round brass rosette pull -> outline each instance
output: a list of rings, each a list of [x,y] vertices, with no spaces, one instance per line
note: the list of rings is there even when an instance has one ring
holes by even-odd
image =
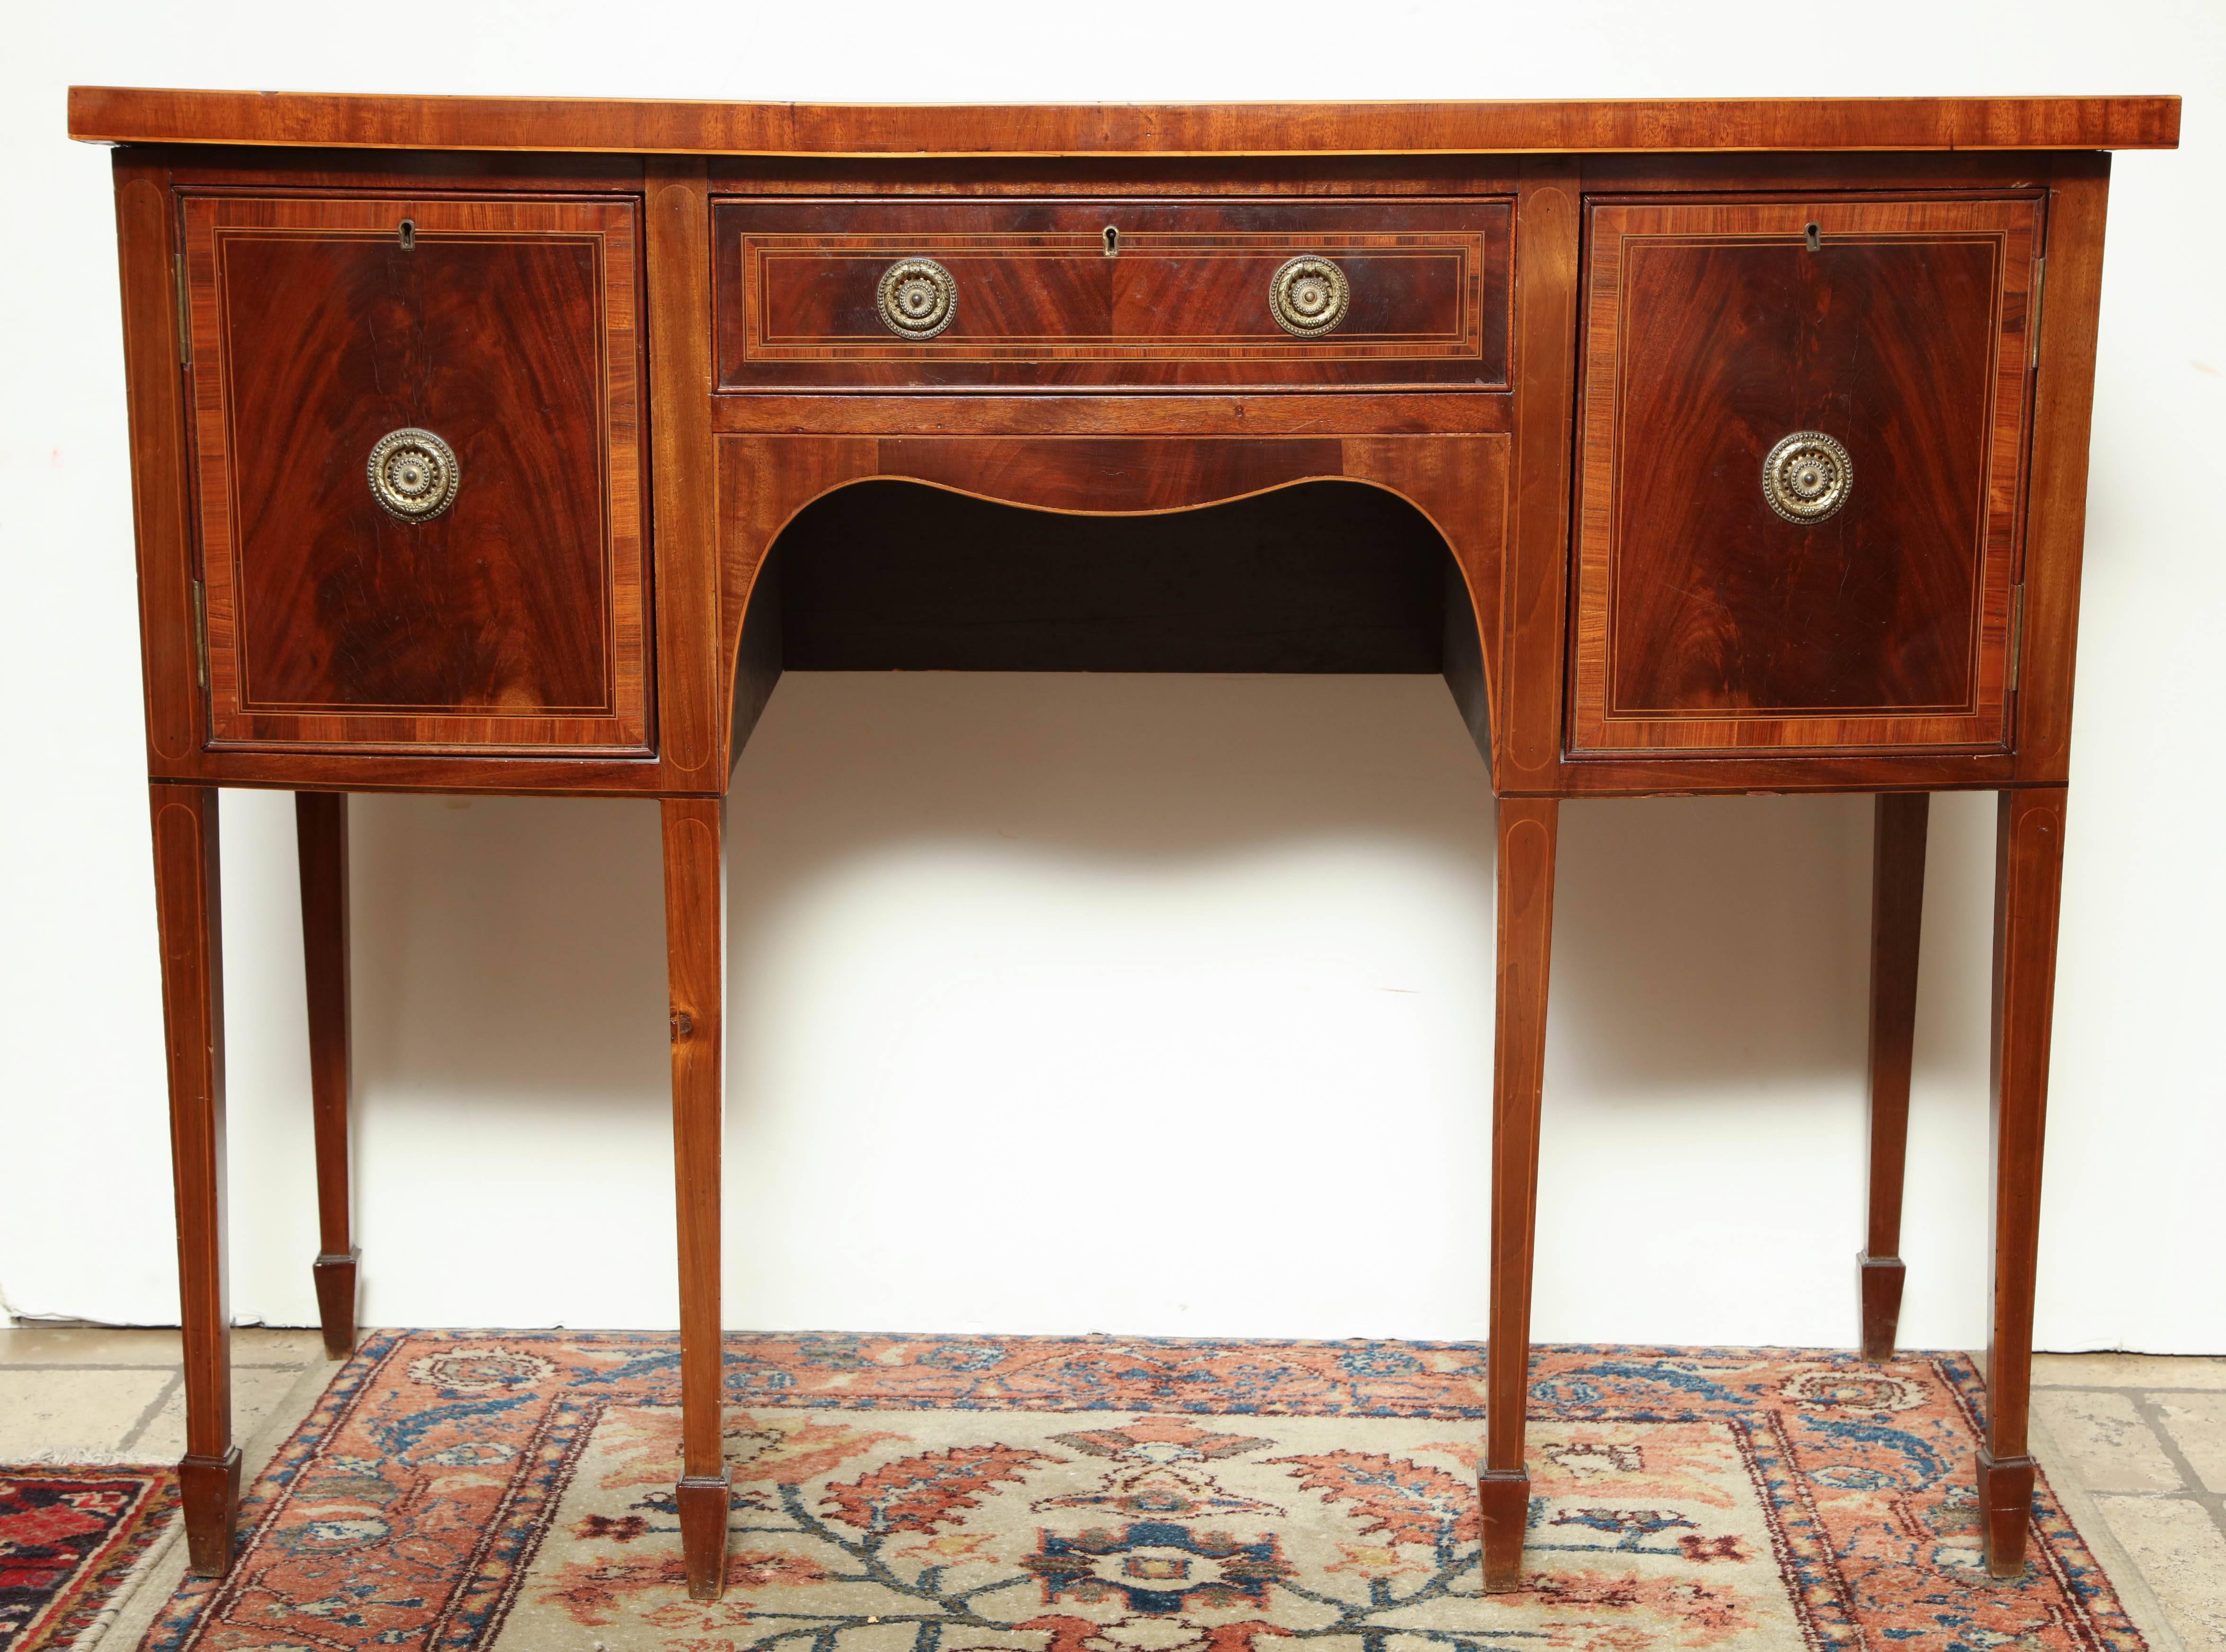
[[[366,467],[372,495],[388,513],[405,522],[421,523],[439,516],[452,505],[460,484],[460,467],[453,449],[440,436],[419,428],[404,428],[390,432],[373,446]]]
[[[1271,313],[1282,329],[1301,338],[1320,336],[1333,330],[1345,316],[1350,299],[1349,282],[1341,269],[1326,257],[1303,254],[1283,264],[1271,278],[1269,294]]]
[[[1818,431],[1799,431],[1785,436],[1771,449],[1763,464],[1762,486],[1765,499],[1778,516],[1793,523],[1809,524],[1822,521],[1841,509],[1852,489],[1852,461],[1846,448],[1835,438]]]
[[[940,264],[925,257],[909,257],[892,264],[882,275],[878,287],[878,307],[881,318],[893,332],[910,340],[925,340],[941,333],[954,317],[957,294],[954,279]]]

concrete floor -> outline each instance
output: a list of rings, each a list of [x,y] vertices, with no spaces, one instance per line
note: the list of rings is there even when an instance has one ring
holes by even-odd
[[[2097,1354],[2040,1357],[2036,1363],[2035,1453],[2156,1652],[2226,1652],[2226,1359]],[[182,1452],[182,1401],[175,1331],[48,1327],[0,1331],[0,1463],[172,1461]],[[247,1479],[258,1473],[316,1400],[332,1374],[314,1331],[241,1329],[233,1338],[236,1420]],[[174,1528],[101,1627],[80,1640],[75,1652],[131,1652],[155,1611],[183,1576],[184,1545]]]

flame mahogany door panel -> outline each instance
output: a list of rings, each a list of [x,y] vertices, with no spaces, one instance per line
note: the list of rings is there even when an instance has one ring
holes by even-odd
[[[331,749],[646,751],[651,737],[641,495],[636,207],[628,199],[311,198],[188,194],[181,201],[212,743]],[[458,478],[450,505],[426,520],[401,519],[374,496],[366,466],[380,438],[404,429],[429,429],[454,451]]]
[[[1480,196],[1463,200],[720,200],[715,205],[717,384],[723,391],[847,386],[902,388],[1508,387],[1511,306],[1511,198]],[[1348,280],[1348,307],[1334,327],[1310,337],[1287,333],[1270,308],[1269,283],[1287,261],[1308,253],[1331,258]],[[947,326],[923,341],[900,336],[881,317],[877,289],[894,262],[930,258],[947,270],[957,294]]]
[[[1569,740],[1571,753],[1905,749],[2005,750],[2011,744],[2013,618],[2040,201],[2022,197],[1594,204],[1589,214],[1581,363],[1580,473]],[[1836,440],[1850,461],[1844,499],[1827,518],[1785,518],[1765,497],[1765,461],[1784,437],[1813,430]]]

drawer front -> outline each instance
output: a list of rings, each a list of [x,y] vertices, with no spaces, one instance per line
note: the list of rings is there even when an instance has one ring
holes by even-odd
[[[1511,205],[1506,200],[1157,202],[1127,200],[772,201],[728,199],[715,206],[718,388],[729,391],[850,386],[916,389],[1089,387],[1504,387],[1509,384]],[[1277,320],[1278,276],[1289,326]]]
[[[646,751],[651,739],[639,478],[637,234],[633,205],[622,200],[207,197],[182,201],[212,741],[335,748]]]
[[[1958,747],[2000,750],[2010,741],[2010,655],[2039,202],[2022,199],[1598,204],[1588,213],[1581,468],[1569,743],[1572,753]]]

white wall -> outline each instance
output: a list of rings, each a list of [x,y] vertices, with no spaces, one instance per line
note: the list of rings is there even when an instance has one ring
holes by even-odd
[[[887,99],[2163,92],[2188,94],[2184,149],[2118,159],[2102,329],[2038,1332],[2045,1345],[2226,1352],[2226,1081],[2220,1077],[2220,780],[2209,705],[2222,658],[2222,149],[2226,10],[2213,1],[1860,6],[1830,29],[1776,5],[1320,3],[944,4],[911,20],[876,7],[451,3],[370,30],[360,8],[118,3],[15,13],[0,91],[7,168],[0,441],[0,695],[13,734],[0,845],[0,1294],[16,1313],[162,1322],[175,1307],[107,154],[62,140],[67,82],[435,92]],[[1489,803],[1481,772],[1435,680],[792,676],[782,686],[735,782],[728,1321],[736,1326],[1480,1337],[1491,987]],[[1869,805],[1863,798],[1580,803],[1566,810],[1549,1064],[1537,1335],[1568,1338],[1847,1344],[1854,1328]],[[355,804],[365,1312],[373,1324],[667,1325],[673,1314],[655,813],[646,804],[368,797]],[[313,1219],[289,800],[233,792],[224,803],[235,1301],[244,1318],[309,1319]],[[1982,1342],[1991,798],[1937,803],[1911,1139],[1907,1339],[1932,1346]]]

